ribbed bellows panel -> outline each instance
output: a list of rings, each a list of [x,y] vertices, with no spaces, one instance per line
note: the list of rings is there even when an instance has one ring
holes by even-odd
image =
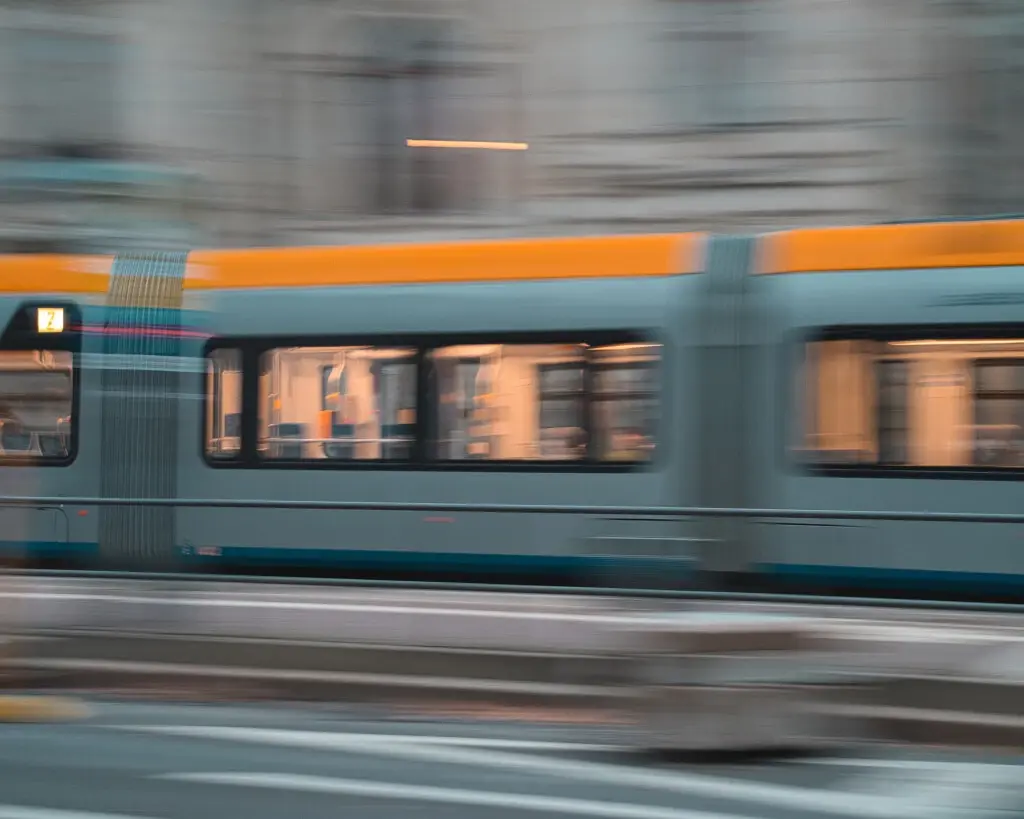
[[[693,440],[700,442],[699,478],[701,506],[740,508],[748,503],[747,482],[749,470],[744,458],[749,449],[748,435],[749,423],[767,423],[764,407],[755,407],[744,399],[757,379],[757,368],[752,368],[751,335],[756,321],[747,294],[751,278],[748,273],[754,245],[750,236],[716,237],[710,242],[706,266],[704,304],[701,317],[702,347],[698,374],[702,409]],[[707,520],[703,526],[710,545],[704,556],[703,567],[712,572],[744,571],[749,559],[745,552],[746,538],[753,526],[741,520]]]
[[[103,348],[102,407],[102,496],[109,498],[174,498],[177,492],[178,400],[180,386],[182,286],[186,255],[177,253],[127,254],[115,259],[108,296]],[[100,548],[103,562],[121,568],[153,571],[172,568],[176,562],[175,509],[167,507],[132,507],[106,507],[100,510]]]

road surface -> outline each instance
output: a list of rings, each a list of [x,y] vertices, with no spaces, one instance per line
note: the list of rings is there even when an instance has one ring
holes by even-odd
[[[385,715],[375,718],[354,709],[274,706],[173,705],[131,702],[99,702],[88,719],[77,723],[38,725],[0,725],[0,819],[107,819],[121,817],[164,819],[315,819],[322,817],[505,819],[587,816],[629,819],[936,819],[944,817],[1024,816],[1024,758],[881,749],[781,763],[699,765],[653,761],[627,751],[628,729],[596,725],[567,726]]]

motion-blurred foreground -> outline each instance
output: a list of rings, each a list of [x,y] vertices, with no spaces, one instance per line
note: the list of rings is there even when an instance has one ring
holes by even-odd
[[[82,251],[153,247],[434,240],[461,237],[677,229],[739,230],[1021,210],[1024,8],[1014,1],[963,3],[922,0],[591,0],[304,2],[165,0],[136,4],[32,2],[0,8],[0,231],[0,249]]]
[[[15,703],[38,720],[83,720],[84,725],[0,729],[1,816],[61,818],[12,806],[74,807],[73,819],[93,819],[83,809],[178,817],[208,811],[224,800],[266,799],[256,811],[300,806],[304,816],[336,815],[339,799],[372,800],[377,811],[433,804],[442,816],[461,817],[459,806],[473,806],[475,816],[522,810],[558,815],[687,819],[695,809],[723,817],[854,816],[960,819],[1018,815],[1024,806],[1019,750],[1024,732],[1018,713],[1024,657],[1020,615],[835,606],[665,602],[645,607],[635,601],[555,596],[309,588],[197,582],[176,592],[133,579],[24,579],[6,585],[4,598],[20,602],[18,651],[5,665],[26,684],[76,689],[92,699],[92,718],[58,700],[0,698],[0,721],[10,719]],[[210,700],[317,700],[319,708],[211,707]],[[206,707],[124,706],[116,700],[141,695],[166,700],[199,700]],[[804,752],[780,765],[773,751]],[[761,752],[737,766],[734,752]]]

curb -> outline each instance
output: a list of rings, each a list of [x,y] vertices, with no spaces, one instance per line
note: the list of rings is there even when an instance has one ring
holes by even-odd
[[[614,708],[628,704],[633,694],[625,690],[606,687],[547,683],[505,682],[490,680],[345,672],[310,671],[232,666],[195,665],[145,662],[57,659],[16,661],[17,668],[45,672],[51,676],[51,685],[80,690],[138,685],[178,687],[211,683],[242,688],[258,685],[269,694],[291,699],[361,703],[406,702],[413,698],[463,703],[491,703],[498,701],[508,705],[533,707]]]
[[[61,639],[38,639],[5,665],[27,677],[25,688],[85,691],[146,686],[192,690],[211,685],[228,698],[245,699],[247,690],[260,689],[260,700],[284,699],[361,704],[400,704],[426,700],[460,706],[501,704],[510,707],[617,712],[639,719],[644,711],[642,687],[629,680],[630,658],[481,651],[458,649],[340,644],[142,634],[84,632]],[[876,740],[917,744],[1024,749],[1024,718],[1018,715],[1024,685],[1003,681],[892,673],[828,674],[829,685],[786,680],[785,687],[804,691],[810,711],[829,721],[830,742]],[[50,721],[83,718],[88,709],[70,699],[0,697],[0,722]]]
[[[214,667],[228,669],[368,675],[402,678],[454,678],[517,685],[550,684],[606,687],[629,684],[630,664],[626,658],[588,654],[567,655],[558,653],[479,650],[445,647],[380,645],[364,643],[303,642],[256,638],[236,639],[218,637],[117,632],[86,632],[38,641],[24,648],[10,667],[24,669],[59,669],[61,663],[79,664],[125,663],[188,668]]]

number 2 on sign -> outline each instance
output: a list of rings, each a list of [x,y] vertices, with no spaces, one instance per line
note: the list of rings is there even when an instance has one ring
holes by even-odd
[[[37,328],[39,333],[59,333],[63,331],[64,327],[64,312],[63,308],[39,308],[37,311]]]

